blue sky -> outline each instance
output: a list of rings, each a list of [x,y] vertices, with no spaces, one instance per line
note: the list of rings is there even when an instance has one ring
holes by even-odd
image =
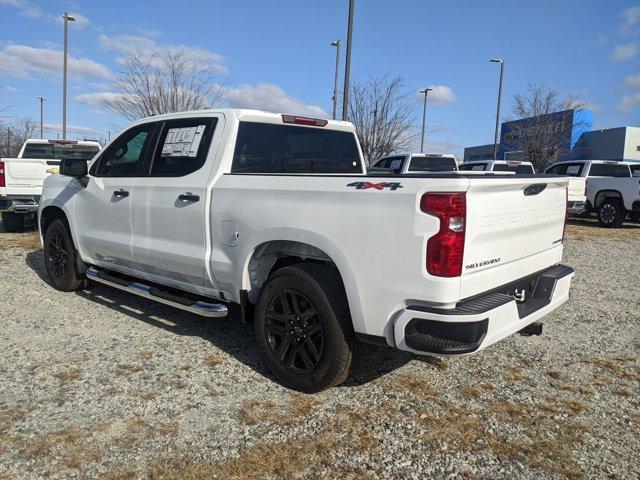
[[[58,18],[66,9],[79,19],[70,29],[70,71],[68,119],[70,137],[103,137],[128,123],[106,111],[101,103],[118,69],[117,58],[129,48],[143,52],[179,47],[205,58],[217,70],[218,80],[226,85],[228,105],[283,110],[293,113],[330,112],[335,49],[328,45],[333,38],[346,38],[347,0],[299,1],[126,1],[0,0],[0,106],[11,106],[4,114],[39,118],[38,95],[46,96],[45,117],[49,137],[55,137],[61,122],[61,74],[62,26]],[[640,3],[631,1],[477,1],[357,0],[351,75],[358,80],[389,73],[404,77],[408,90],[417,91],[427,85],[438,85],[428,109],[428,150],[460,154],[462,147],[492,142],[499,66],[487,62],[492,57],[505,58],[504,116],[508,115],[513,94],[524,90],[529,82],[542,84],[565,94],[578,90],[595,109],[595,128],[640,125]],[[420,129],[421,105],[417,97],[415,104],[416,129]]]

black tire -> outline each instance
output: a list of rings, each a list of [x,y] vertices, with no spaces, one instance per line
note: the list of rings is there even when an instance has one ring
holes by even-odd
[[[626,215],[619,199],[615,198],[608,198],[598,207],[597,211],[598,221],[601,226],[608,228],[618,228],[623,225]]]
[[[78,273],[76,261],[77,252],[75,248],[66,222],[58,218],[50,224],[44,235],[44,257],[46,269],[52,285],[58,290],[67,292],[71,291],[75,291],[86,287],[87,282],[86,275]]]
[[[354,335],[345,292],[339,277],[333,269],[321,264],[302,263],[282,268],[271,274],[263,286],[255,310],[255,327],[259,351],[268,368],[283,384],[301,392],[312,393],[340,384],[347,378],[359,345]]]
[[[24,227],[24,219],[26,215],[12,212],[2,212],[1,216],[3,225],[5,231],[9,233],[13,233],[22,231]]]

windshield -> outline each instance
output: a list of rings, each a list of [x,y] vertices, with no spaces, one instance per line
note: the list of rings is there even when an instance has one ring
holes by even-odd
[[[64,146],[57,144],[31,143],[27,143],[21,158],[38,159],[52,159],[59,160],[74,159],[91,160],[100,149],[97,145],[84,145],[72,144]]]
[[[438,172],[457,171],[456,162],[454,158],[438,157],[413,157],[408,170],[414,172]]]

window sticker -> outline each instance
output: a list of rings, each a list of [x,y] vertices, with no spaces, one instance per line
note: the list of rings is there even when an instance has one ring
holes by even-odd
[[[575,175],[579,174],[580,166],[576,165],[571,165],[573,166],[568,166],[567,170],[567,174],[570,175]]]
[[[170,128],[168,131],[162,148],[161,157],[196,157],[201,140],[202,140],[206,125],[199,125],[194,127]]]

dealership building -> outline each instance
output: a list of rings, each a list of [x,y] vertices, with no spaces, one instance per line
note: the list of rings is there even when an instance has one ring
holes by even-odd
[[[514,160],[523,159],[519,146],[530,130],[536,129],[535,135],[545,135],[554,136],[552,143],[560,147],[556,160],[595,159],[603,160],[636,161],[640,162],[640,127],[622,127],[593,130],[593,113],[588,110],[579,110],[573,109],[541,116],[501,123],[500,142],[498,146],[498,159]],[[466,147],[463,155],[465,162],[493,159],[494,144]]]

